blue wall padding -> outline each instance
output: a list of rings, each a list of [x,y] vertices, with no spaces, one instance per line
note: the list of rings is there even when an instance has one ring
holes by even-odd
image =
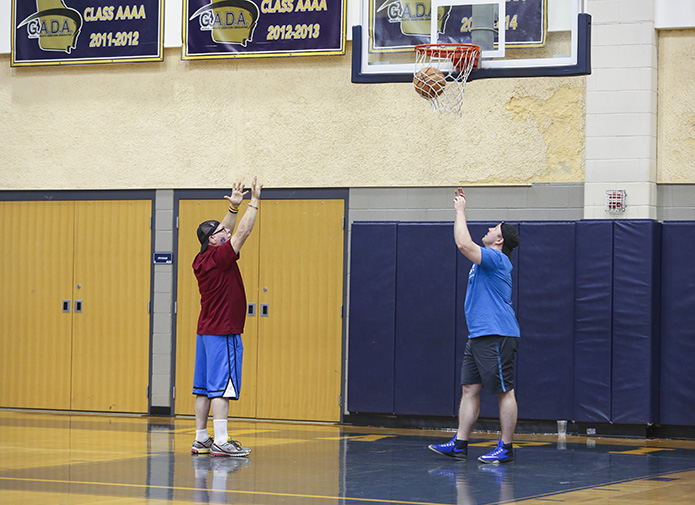
[[[613,305],[612,416],[612,422],[619,424],[643,424],[657,422],[658,400],[656,396],[658,388],[659,324],[659,309],[658,298],[660,283],[660,224],[653,221],[614,221]]]
[[[695,262],[693,256],[695,249],[695,222],[689,222],[663,222],[662,242],[662,294],[661,305],[662,311],[661,340],[660,401],[660,424],[695,426],[695,374],[692,369],[695,358]]]
[[[575,313],[574,382],[575,386],[573,419],[578,422],[609,422],[611,418],[611,380],[612,338],[613,222],[604,220],[582,221],[576,223]]]
[[[396,412],[409,415],[437,415],[448,416],[455,415],[453,386],[454,382],[456,301],[456,249],[450,223],[398,223],[396,287],[396,328],[394,405]]]
[[[396,317],[396,259],[397,227],[395,223],[354,223],[352,227],[350,319],[348,353],[348,409],[353,412],[382,413],[393,414],[395,325]]]
[[[513,254],[513,299],[522,334],[517,360],[516,385],[520,419],[554,420],[564,418],[586,423],[695,425],[695,376],[692,365],[695,347],[695,222],[658,222],[650,220],[589,220],[573,222],[525,222],[518,225],[522,245]],[[456,416],[460,399],[460,367],[468,334],[463,309],[470,262],[455,248],[452,223],[381,223],[354,223],[352,230],[348,375],[348,411],[403,415]],[[498,417],[495,395],[481,395],[481,417]],[[469,223],[470,232],[477,244],[493,223]]]
[[[574,301],[574,280],[575,224],[563,222],[520,223],[521,242],[518,253],[519,284],[517,317],[521,328],[521,339],[517,359],[517,393],[519,417],[527,419],[568,419],[572,416],[573,394]]]
[[[464,304],[467,290],[468,274],[473,263],[457,250],[457,291],[456,314],[456,349],[455,380],[456,412],[460,403],[461,393],[461,368],[466,344],[468,340],[468,330],[464,310]],[[480,397],[480,417],[498,417],[498,403],[496,395],[491,395],[484,392]],[[498,222],[491,222],[487,223],[468,223],[470,235],[477,244],[482,245],[482,239],[488,231],[489,227],[497,226]]]

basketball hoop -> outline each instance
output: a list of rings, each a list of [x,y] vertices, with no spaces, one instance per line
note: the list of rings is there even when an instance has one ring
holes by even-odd
[[[429,101],[431,110],[444,113],[461,115],[461,111],[466,81],[473,68],[477,68],[480,54],[480,47],[473,44],[461,44],[442,43],[438,44],[424,44],[415,46],[416,58],[413,83],[418,94]]]

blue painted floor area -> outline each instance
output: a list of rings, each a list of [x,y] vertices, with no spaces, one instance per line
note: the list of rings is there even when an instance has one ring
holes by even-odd
[[[549,437],[549,441],[521,442],[516,443],[514,462],[501,465],[480,464],[476,458],[495,447],[492,441],[472,439],[472,444],[489,442],[488,446],[471,446],[467,461],[458,461],[426,450],[427,444],[445,442],[449,439],[410,437],[398,437],[372,443],[348,442],[345,472],[346,480],[345,496],[351,497],[413,502],[490,504],[502,501],[547,497],[560,493],[649,477],[663,479],[670,473],[695,469],[695,451],[691,449],[660,449],[644,454],[635,453],[636,447],[598,443],[594,440],[575,442]]]

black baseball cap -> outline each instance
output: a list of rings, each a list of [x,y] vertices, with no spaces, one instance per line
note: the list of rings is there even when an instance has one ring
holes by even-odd
[[[515,227],[507,223],[502,222],[500,226],[501,231],[504,242],[502,252],[508,256],[511,260],[511,254],[514,248],[515,248],[519,245],[520,241],[519,235]]]
[[[219,225],[219,221],[214,220],[210,220],[204,222],[199,225],[197,231],[197,235],[201,245],[200,253],[202,253],[206,250],[210,236],[215,232]]]

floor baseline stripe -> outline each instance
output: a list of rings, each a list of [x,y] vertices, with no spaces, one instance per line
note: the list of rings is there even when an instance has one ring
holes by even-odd
[[[259,491],[229,490],[216,490],[216,491],[235,494],[288,497],[343,501],[347,502],[352,501],[375,503],[382,503],[412,505],[448,505],[437,502],[423,502],[364,498],[341,496],[328,496]],[[45,483],[53,483],[75,485],[104,486],[152,489],[174,490],[185,491],[199,491],[200,488],[191,487],[169,486],[139,484],[117,483],[48,479],[5,477],[0,476],[0,481],[15,481]]]

